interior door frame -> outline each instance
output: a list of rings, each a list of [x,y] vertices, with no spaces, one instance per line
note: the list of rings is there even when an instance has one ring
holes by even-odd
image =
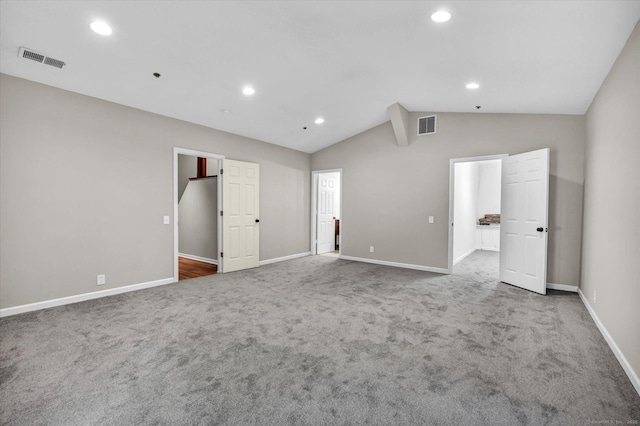
[[[207,158],[216,160],[218,164],[218,170],[220,170],[221,162],[225,157],[224,155],[215,154],[211,153],[178,147],[173,147],[173,208],[174,248],[173,252],[174,268],[174,274],[173,278],[175,282],[179,281],[179,262],[178,258],[179,248],[179,229],[178,225],[179,221],[178,194],[178,154],[190,156]],[[217,210],[216,214],[219,219],[217,222],[218,233],[217,240],[219,251],[222,246],[222,219],[220,215],[222,208],[222,180],[219,175],[217,182]],[[218,261],[218,271],[222,273],[222,262]]]
[[[340,256],[341,254],[343,245],[342,242],[343,227],[342,202],[342,194],[343,168],[338,168],[336,169],[318,170],[312,171],[311,182],[312,187],[311,196],[311,223],[310,246],[310,251],[311,255],[317,255],[317,203],[318,189],[319,175],[327,173],[339,173],[340,177],[339,185],[340,207],[340,239],[341,239],[338,250]]]
[[[494,154],[496,155],[491,155],[471,157],[457,158],[450,159],[449,182],[449,207],[448,230],[448,263],[447,274],[453,274],[453,244],[454,208],[455,168],[455,163],[475,162],[491,160],[498,160],[509,156],[509,154]]]

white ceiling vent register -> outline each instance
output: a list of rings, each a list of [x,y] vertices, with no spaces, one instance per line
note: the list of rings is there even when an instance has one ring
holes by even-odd
[[[431,116],[427,116],[418,118],[418,135],[432,134],[436,133],[436,114]]]
[[[53,66],[61,69],[65,66],[65,62],[60,60],[49,57],[41,53],[36,52],[30,49],[24,47],[20,47],[18,56],[22,58],[32,60],[41,63]]]

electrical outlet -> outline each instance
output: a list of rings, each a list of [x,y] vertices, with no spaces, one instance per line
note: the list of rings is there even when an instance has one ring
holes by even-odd
[[[97,275],[97,285],[104,285],[106,282],[106,275],[102,274],[101,275]]]
[[[374,253],[374,246],[370,246],[370,253]]]
[[[593,298],[593,303],[596,304],[596,292],[594,289]]]

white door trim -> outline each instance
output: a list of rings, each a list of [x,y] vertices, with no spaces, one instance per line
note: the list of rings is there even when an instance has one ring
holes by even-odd
[[[312,256],[317,254],[316,234],[317,232],[317,201],[318,175],[326,173],[339,173],[340,175],[339,191],[340,201],[340,235],[342,235],[343,224],[342,205],[342,186],[343,178],[342,173],[342,168],[335,169],[319,170],[312,171],[311,182],[312,187],[311,196],[311,223],[310,246],[310,252]],[[341,255],[343,243],[341,242],[339,246],[339,255]]]
[[[220,170],[220,163],[226,156],[206,152],[177,147],[173,147],[173,216],[174,238],[174,248],[173,252],[174,268],[173,278],[176,283],[179,279],[179,263],[178,259],[179,251],[179,238],[178,221],[179,217],[178,198],[178,154],[215,159],[218,163],[218,170]],[[217,217],[220,218],[220,212],[222,209],[222,188],[221,184],[222,179],[217,179],[217,209],[218,207]],[[218,231],[217,242],[219,248],[222,248],[222,220],[217,220]],[[218,271],[223,273],[221,262],[219,262]]]
[[[454,211],[454,199],[455,177],[455,163],[473,162],[502,159],[509,156],[509,154],[497,154],[495,155],[480,156],[472,157],[456,158],[450,159],[449,188],[449,209],[448,232],[448,265],[447,274],[453,274],[453,233]]]

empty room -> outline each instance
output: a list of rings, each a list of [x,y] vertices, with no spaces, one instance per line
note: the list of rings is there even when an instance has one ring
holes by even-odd
[[[0,0],[0,425],[254,424],[259,425],[539,425],[640,424],[640,1],[34,1]]]

